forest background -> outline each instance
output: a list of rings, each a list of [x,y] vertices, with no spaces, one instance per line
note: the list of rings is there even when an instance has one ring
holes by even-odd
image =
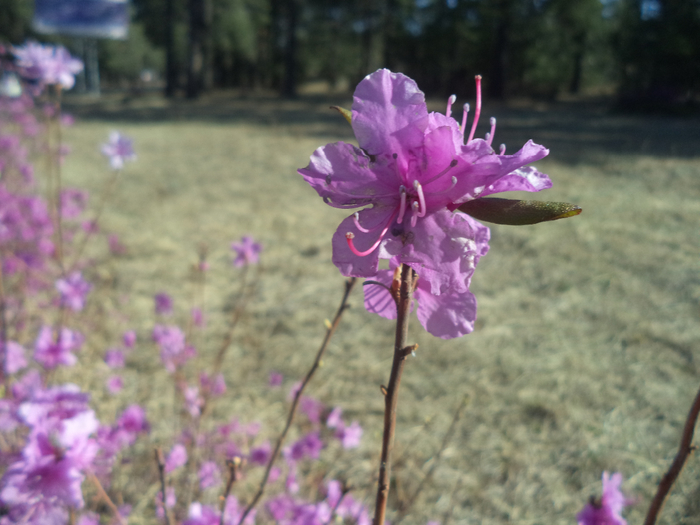
[[[128,40],[99,40],[99,62],[103,86],[137,89],[144,86],[143,78],[150,78],[170,96],[185,92],[192,99],[213,88],[267,89],[292,97],[303,82],[322,80],[333,90],[346,91],[368,73],[383,66],[409,75],[431,96],[451,94],[459,86],[472,90],[474,73],[483,74],[487,97],[501,99],[518,96],[552,99],[565,94],[616,94],[620,105],[640,109],[694,108],[700,86],[700,3],[696,0],[423,0],[131,0],[132,23]],[[32,32],[33,2],[26,0],[2,0],[0,12],[0,40],[19,45],[27,39],[58,40],[76,53],[73,39],[49,38]]]

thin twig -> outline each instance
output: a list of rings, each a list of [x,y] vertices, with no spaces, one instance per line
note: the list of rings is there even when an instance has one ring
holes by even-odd
[[[319,366],[324,353],[328,345],[340,322],[343,313],[349,306],[347,303],[349,296],[356,282],[356,278],[349,278],[345,283],[345,291],[339,307],[331,324],[327,327],[326,334],[312,365],[295,395],[288,416],[284,429],[278,439],[274,449],[267,464],[266,469],[259,487],[252,501],[248,505],[238,521],[238,525],[241,525],[250,512],[257,504],[264,493],[268,478],[278,455],[293,421],[300,399],[305,388]]]
[[[694,430],[700,411],[700,390],[699,390],[692,405],[686,420],[678,451],[671,466],[660,482],[655,496],[650,506],[645,520],[643,525],[653,525],[656,521],[658,514],[660,513],[666,498],[671,489],[673,484],[679,475],[688,457],[696,448],[692,444]]]
[[[233,485],[237,479],[239,466],[242,464],[242,459],[237,456],[225,462],[229,470],[229,477],[225,489],[220,508],[221,515],[220,518],[220,525],[224,525],[224,513],[227,499],[230,493],[231,489]]]
[[[157,448],[154,450],[156,462],[158,467],[161,489],[161,497],[166,525],[170,525],[169,513],[166,504],[166,491],[165,468],[165,462],[162,450],[161,448]]]
[[[469,397],[465,396],[455,412],[450,426],[445,434],[440,448],[434,457],[434,461],[414,492],[407,500],[407,503],[399,509],[397,516],[393,522],[394,525],[398,525],[408,513],[424,488],[431,479],[437,466],[453,435],[463,410],[466,405]]]
[[[399,387],[403,369],[407,356],[414,351],[417,345],[407,347],[408,327],[410,308],[415,282],[415,272],[407,265],[402,265],[397,307],[397,317],[394,352],[391,373],[385,396],[384,427],[374,521],[374,525],[384,525],[390,484],[391,463],[394,440]]]
[[[114,503],[105,491],[95,474],[89,471],[87,473],[89,478],[95,486],[99,495],[103,500],[108,507],[110,508],[120,525],[126,525],[126,523],[123,519],[118,509]]]

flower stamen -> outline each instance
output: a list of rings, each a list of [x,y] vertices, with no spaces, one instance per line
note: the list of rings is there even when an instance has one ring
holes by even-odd
[[[452,175],[451,179],[452,183],[450,187],[442,191],[438,192],[430,192],[430,195],[439,195],[448,193],[456,186],[457,182],[457,177]]]
[[[489,138],[487,140],[488,145],[491,146],[493,139],[495,135],[496,124],[496,120],[495,116],[490,118],[490,122],[491,128],[490,133],[487,134]]]
[[[506,146],[504,143],[500,145],[500,148],[499,155],[504,155],[506,150]]]
[[[467,140],[467,143],[473,139],[478,121],[481,111],[481,82],[482,78],[480,74],[475,77],[476,85],[476,104],[474,120],[472,124],[471,130]]]
[[[470,109],[470,105],[466,102],[463,106],[463,113],[462,120],[460,128],[463,136],[465,132],[468,115]]]
[[[449,118],[451,115],[451,110],[452,106],[456,101],[457,98],[455,94],[452,94],[448,99],[445,115]]]
[[[425,199],[421,184],[415,179],[413,185],[418,197],[419,209],[417,216],[421,218],[425,216],[427,212]]]
[[[416,201],[415,200],[412,204],[412,209],[413,213],[411,217],[411,228],[413,228],[416,226],[420,211],[420,204]]]
[[[372,253],[379,245],[389,229],[397,213],[395,210],[390,216],[379,236],[376,242],[368,249],[361,252],[354,245],[353,240],[355,236],[352,232],[348,232],[345,234],[347,243],[352,253],[360,257],[366,256]],[[374,228],[370,230],[366,230],[363,228],[359,230],[365,233],[378,229]]]
[[[400,192],[400,206],[397,219],[397,224],[401,224],[403,220],[405,214],[406,208],[406,203],[407,199],[406,190],[405,186],[401,185],[399,190]]]
[[[454,167],[457,166],[458,162],[457,159],[453,159],[450,163],[448,167],[439,173],[423,183],[423,185],[427,185],[442,177],[443,176],[450,170]]]

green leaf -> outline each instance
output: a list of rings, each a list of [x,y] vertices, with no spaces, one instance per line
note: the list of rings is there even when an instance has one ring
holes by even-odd
[[[339,106],[331,106],[331,109],[335,109],[336,110],[343,116],[344,116],[348,123],[352,125],[352,113],[351,111],[346,109]]]
[[[512,225],[526,225],[572,217],[580,214],[583,210],[578,206],[569,203],[525,200],[518,200],[498,198],[478,198],[460,205],[457,209],[479,220],[497,224]]]

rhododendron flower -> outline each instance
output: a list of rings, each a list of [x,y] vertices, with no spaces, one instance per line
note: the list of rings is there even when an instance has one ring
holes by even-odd
[[[61,303],[67,307],[74,311],[80,311],[84,308],[86,297],[91,289],[91,284],[83,279],[81,272],[75,271],[67,276],[56,281],[55,286],[61,295]]]
[[[234,266],[241,267],[252,264],[257,264],[259,259],[259,255],[262,250],[261,244],[255,242],[253,238],[249,236],[243,236],[240,242],[233,242],[231,245],[231,249],[236,252],[236,257],[233,262]]]
[[[488,251],[489,229],[469,216],[451,213],[459,204],[494,193],[517,190],[538,191],[552,186],[549,178],[533,168],[522,167],[549,154],[547,149],[530,141],[515,155],[506,155],[504,146],[498,154],[491,147],[495,130],[495,118],[491,122],[491,131],[486,139],[473,139],[480,110],[480,83],[477,82],[477,110],[470,134],[466,134],[466,106],[462,125],[451,117],[451,106],[456,98],[450,97],[446,114],[428,113],[424,95],[413,80],[403,75],[383,69],[365,77],[356,88],[352,110],[352,125],[359,147],[343,142],[328,144],[313,152],[308,166],[298,171],[330,207],[363,209],[342,221],[333,238],[333,261],[343,275],[372,278],[378,273],[378,259],[397,258],[399,263],[409,264],[430,286],[429,291],[435,295],[467,292],[477,260]]]
[[[14,341],[7,341],[4,347],[4,352],[0,356],[0,357],[4,363],[4,369],[6,374],[14,374],[28,365],[26,360],[24,348],[18,343]]]
[[[123,368],[125,364],[125,359],[123,351],[119,349],[109,349],[105,354],[105,363],[111,368]]]
[[[363,431],[363,430],[358,421],[353,421],[350,426],[345,426],[343,422],[337,429],[335,435],[341,442],[343,448],[348,449],[359,447]]]
[[[155,313],[159,315],[168,315],[172,314],[173,308],[173,300],[168,294],[164,292],[160,292],[154,296],[155,309]]]
[[[211,461],[206,461],[201,465],[198,475],[200,482],[201,491],[217,485],[221,482],[221,473],[219,468],[215,462]]]
[[[125,346],[129,349],[133,349],[134,346],[136,341],[136,333],[132,330],[128,331],[123,334],[123,342]]]
[[[125,161],[132,161],[136,159],[136,156],[133,151],[132,140],[122,135],[116,131],[110,132],[110,134],[108,143],[102,145],[102,152],[109,160],[111,168],[115,170],[120,170],[124,167]]]
[[[293,444],[286,452],[286,458],[290,461],[297,461],[304,458],[317,459],[324,445],[321,440],[318,432],[311,432],[303,437]]]
[[[417,314],[420,324],[432,335],[445,339],[460,337],[473,331],[474,323],[476,316],[476,300],[472,292],[456,293],[445,293],[438,295],[432,295],[430,288],[430,284],[419,277],[413,296],[418,303]],[[395,258],[390,261],[390,270],[380,270],[372,280],[379,284],[368,283],[363,287],[365,298],[364,304],[367,311],[377,314],[387,319],[397,319],[397,307],[391,291],[396,292],[399,281],[396,272],[398,268],[398,262]]]
[[[20,73],[26,78],[37,81],[41,84],[57,84],[66,89],[71,89],[75,81],[74,76],[83,70],[83,64],[80,60],[73,58],[63,46],[42,45],[31,41],[22,46],[13,48],[13,53],[17,60],[17,65],[20,69]]]
[[[60,334],[57,341],[52,330],[49,326],[43,326],[40,331],[35,344],[35,349],[34,356],[35,360],[47,369],[53,369],[60,365],[68,366],[72,366],[77,363],[77,358],[72,352],[77,351],[83,343],[83,335],[66,328],[61,329]]]
[[[262,445],[251,450],[249,458],[251,463],[254,463],[260,465],[266,465],[269,460],[271,452],[271,447],[270,443],[266,441]]]
[[[271,387],[280,387],[283,381],[283,376],[282,374],[278,372],[273,371],[269,373],[268,385]]]
[[[165,472],[169,473],[182,466],[187,462],[187,452],[185,447],[181,444],[176,444],[171,451],[166,460],[165,468]]]
[[[627,525],[626,519],[622,518],[621,513],[625,506],[631,505],[632,501],[624,496],[620,489],[623,478],[621,473],[615,473],[611,476],[608,472],[604,472],[602,476],[602,481],[603,487],[601,499],[592,499],[577,516],[578,525]]]
[[[114,395],[120,392],[123,388],[123,380],[121,376],[115,375],[109,377],[106,384],[107,389],[110,394]]]

